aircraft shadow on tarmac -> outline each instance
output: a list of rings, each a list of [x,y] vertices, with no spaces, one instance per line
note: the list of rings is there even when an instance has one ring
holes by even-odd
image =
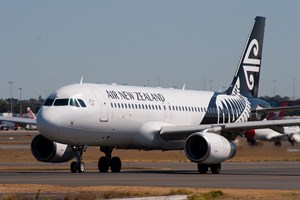
[[[84,176],[85,174],[89,175],[93,174],[94,175],[113,176],[129,174],[154,174],[173,175],[171,174],[178,175],[188,175],[209,176],[213,177],[220,176],[229,176],[227,175],[234,176],[275,176],[300,177],[300,173],[296,171],[292,172],[283,172],[282,170],[278,171],[267,172],[266,170],[261,171],[255,170],[252,171],[248,169],[246,173],[245,170],[227,170],[229,171],[224,170],[219,174],[212,174],[209,172],[206,174],[199,174],[198,171],[194,170],[144,170],[140,169],[142,170],[125,170],[119,173],[110,173],[112,172],[105,173],[101,173],[94,171],[87,171],[83,173],[76,173],[76,174],[65,171],[29,171],[31,172],[25,171],[15,172],[13,173],[27,174],[49,174],[47,175],[54,174],[70,174],[71,176],[75,175]],[[0,174],[3,173],[11,173],[13,172],[1,172]]]
[[[140,174],[174,174],[181,175],[179,174],[186,175],[194,175],[196,174],[200,176],[209,176],[207,175],[214,176],[232,175],[239,176],[251,176],[255,175],[264,176],[299,176],[300,178],[300,174],[290,172],[286,173],[278,172],[260,172],[255,171],[251,172],[252,171],[245,172],[244,170],[240,171],[230,171],[226,172],[225,170],[223,171],[219,174],[212,174],[209,172],[206,174],[199,174],[198,171],[184,170],[143,170],[141,171],[130,171],[120,172],[122,173],[126,173],[131,174],[129,173]]]

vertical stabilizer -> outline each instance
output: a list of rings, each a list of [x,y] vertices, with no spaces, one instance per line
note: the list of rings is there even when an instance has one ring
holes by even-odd
[[[264,33],[265,21],[265,17],[256,17],[254,23],[247,41],[236,72],[236,73],[230,86],[227,90],[226,93],[230,95],[233,94],[240,94],[246,97],[257,97],[258,93],[260,72],[263,44]]]

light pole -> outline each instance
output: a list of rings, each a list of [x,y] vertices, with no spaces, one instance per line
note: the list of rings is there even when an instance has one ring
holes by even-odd
[[[11,103],[11,110],[10,108],[11,112],[11,116],[13,116],[13,107],[12,102],[13,104],[12,99],[12,86],[14,82],[13,81],[9,81],[8,84],[10,84],[10,89]]]
[[[293,100],[296,100],[295,87],[296,89],[295,83],[296,81],[294,77],[293,79]]]
[[[276,80],[273,80],[273,85],[274,89],[273,87],[274,91],[274,98],[276,94]]]
[[[19,101],[20,105],[20,116],[22,112],[22,101],[21,103],[22,97],[22,88],[19,88],[20,92],[20,97]]]

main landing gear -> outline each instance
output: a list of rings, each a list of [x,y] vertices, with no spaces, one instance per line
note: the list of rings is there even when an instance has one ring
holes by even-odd
[[[201,174],[206,174],[206,172],[207,174],[209,167],[213,175],[214,174],[219,174],[221,170],[221,165],[220,163],[216,164],[204,164],[198,163],[198,172]]]
[[[70,166],[70,169],[72,173],[78,173],[76,172],[83,173],[85,169],[85,165],[83,161],[82,163],[82,158],[83,152],[85,152],[87,148],[87,146],[78,146],[80,147],[76,147],[76,152],[77,162],[73,161]]]
[[[112,152],[113,148],[111,147],[100,147],[100,151],[101,151],[106,154],[104,155],[106,156],[100,157],[98,164],[98,166],[99,172],[104,173],[108,172],[108,171],[110,167],[111,172],[120,172],[121,168],[121,161],[119,157],[112,157]]]

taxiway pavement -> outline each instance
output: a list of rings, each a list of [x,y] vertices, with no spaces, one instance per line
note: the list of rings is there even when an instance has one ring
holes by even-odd
[[[216,188],[230,188],[253,189],[277,189],[281,190],[292,189],[300,189],[300,162],[226,162],[222,164],[222,170],[220,174],[198,174],[195,163],[123,163],[123,168],[121,173],[99,173],[96,169],[97,163],[86,163],[86,172],[73,174],[68,171],[69,165],[64,163],[57,165],[60,169],[65,166],[66,170],[42,169],[38,168],[53,164],[39,163],[0,163],[0,167],[11,165],[13,168],[24,164],[24,169],[30,165],[34,167],[29,170],[10,170],[0,171],[0,184],[45,184],[71,186],[93,186],[97,185],[118,186],[156,186],[179,187]]]

